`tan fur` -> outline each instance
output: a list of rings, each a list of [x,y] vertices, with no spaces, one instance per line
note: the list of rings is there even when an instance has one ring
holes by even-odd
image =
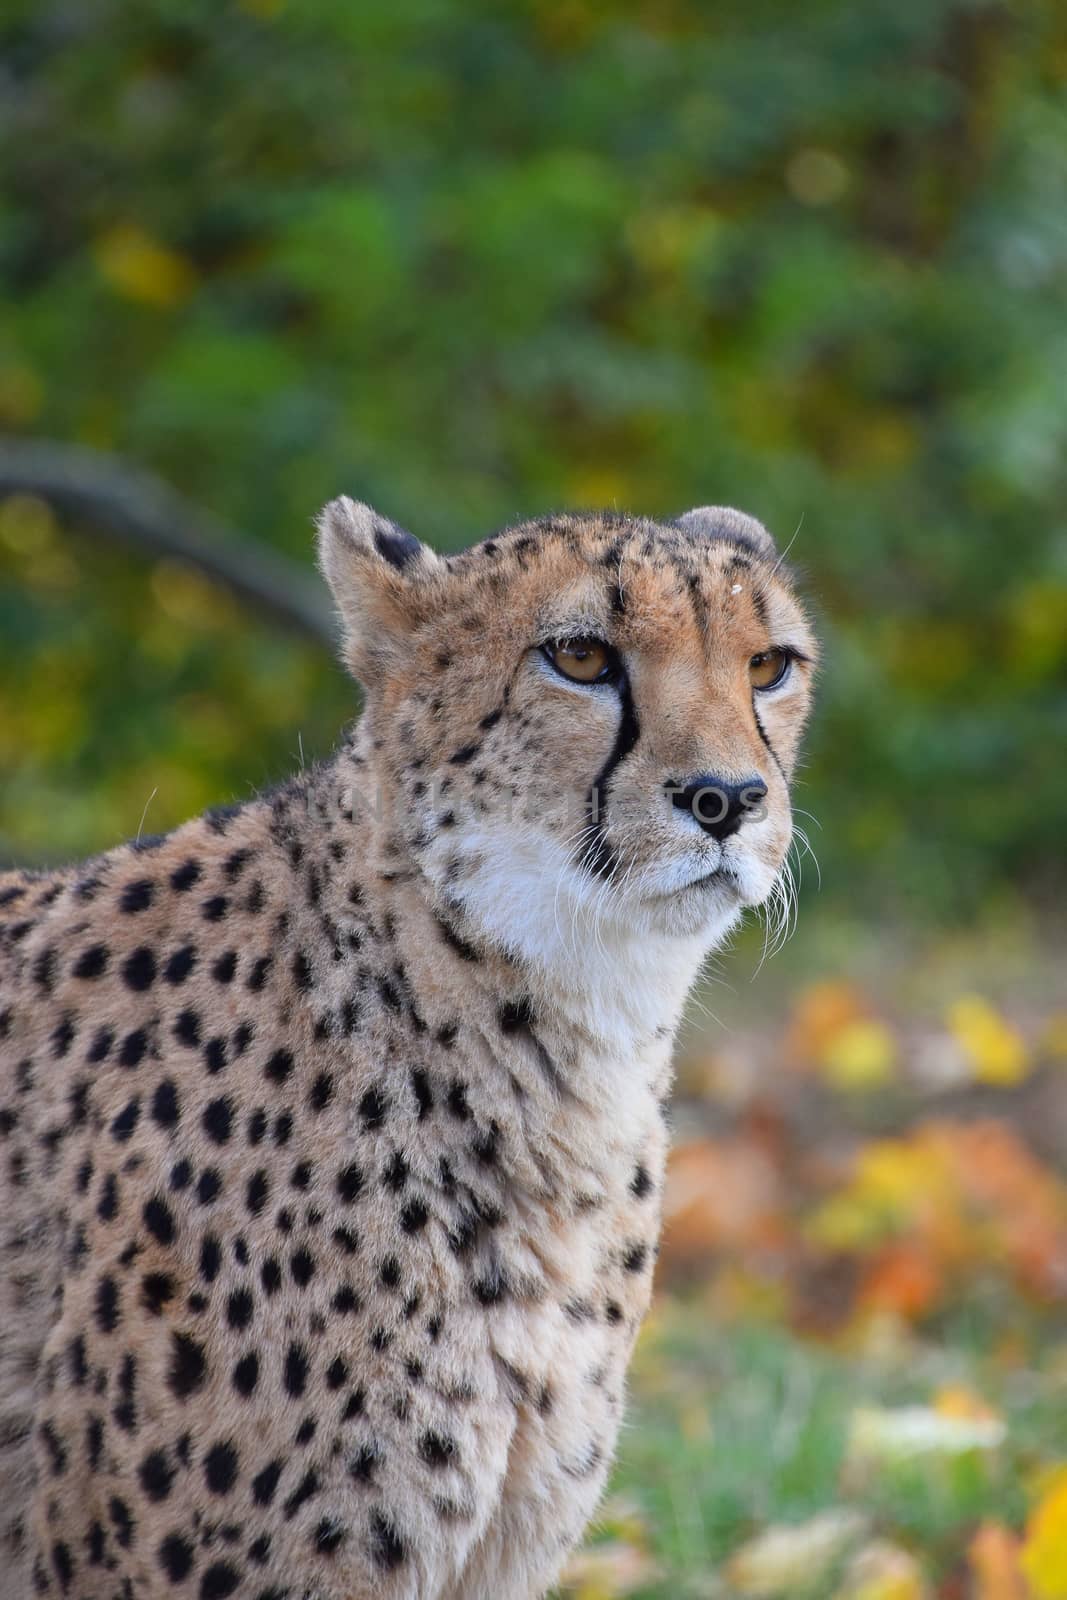
[[[94,1600],[162,1594],[258,1600],[529,1600],[546,1592],[595,1509],[615,1447],[629,1353],[649,1297],[658,1225],[671,1043],[686,992],[707,949],[773,884],[790,839],[788,784],[809,699],[813,639],[765,533],[744,517],[705,510],[681,526],[593,516],[526,524],[452,559],[435,556],[364,507],[338,501],[321,521],[321,555],[343,617],[346,658],[368,687],[367,712],[334,758],[273,794],[59,874],[0,878],[0,1154],[4,1177],[0,1339],[0,1563],[9,1600],[39,1593]],[[580,632],[608,639],[626,663],[636,734],[598,791],[600,823],[590,824],[589,790],[621,745],[623,691],[564,683],[537,647]],[[718,843],[673,805],[663,785],[705,771],[767,783],[767,813]],[[785,687],[755,705],[746,665],[753,654],[784,643],[803,653]]]

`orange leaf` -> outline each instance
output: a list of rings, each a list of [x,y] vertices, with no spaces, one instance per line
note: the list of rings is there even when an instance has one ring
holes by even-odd
[[[1029,1592],[1019,1564],[1020,1540],[1000,1523],[985,1523],[980,1527],[970,1543],[968,1555],[974,1579],[972,1600],[1028,1600]]]

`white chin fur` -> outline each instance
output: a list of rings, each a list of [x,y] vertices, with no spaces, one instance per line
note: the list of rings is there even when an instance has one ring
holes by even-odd
[[[457,843],[467,871],[445,893],[492,942],[528,967],[572,1018],[615,1047],[630,1048],[677,1025],[686,996],[705,956],[726,937],[741,915],[741,896],[729,883],[683,887],[700,869],[668,870],[662,896],[643,879],[640,896],[578,869],[560,841],[534,828],[518,829],[487,822],[472,826],[448,841],[453,854]]]

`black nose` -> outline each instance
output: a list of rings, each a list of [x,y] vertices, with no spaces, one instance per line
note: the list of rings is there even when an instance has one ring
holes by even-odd
[[[672,799],[674,806],[692,815],[705,832],[720,841],[727,839],[739,829],[746,816],[758,808],[767,795],[767,786],[758,776],[751,776],[736,782],[714,774],[697,774],[687,784],[669,783],[665,786]]]

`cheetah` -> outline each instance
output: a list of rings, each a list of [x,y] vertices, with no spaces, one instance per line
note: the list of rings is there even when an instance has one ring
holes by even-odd
[[[170,1593],[196,1600],[531,1600],[549,1590],[598,1505],[621,1420],[628,1358],[650,1296],[664,1167],[672,1043],[687,993],[708,951],[773,890],[791,837],[789,788],[812,690],[818,646],[769,533],[737,511],[705,507],[664,523],[612,514],[552,516],[513,527],[461,553],[443,557],[365,505],[338,499],[318,519],[320,561],[339,611],[345,663],[365,689],[364,713],[328,760],[245,804],[210,811],[165,837],[143,837],[74,868],[0,877],[0,1141],[3,1181],[0,1305],[0,1567],[3,1596],[119,1600]]]

